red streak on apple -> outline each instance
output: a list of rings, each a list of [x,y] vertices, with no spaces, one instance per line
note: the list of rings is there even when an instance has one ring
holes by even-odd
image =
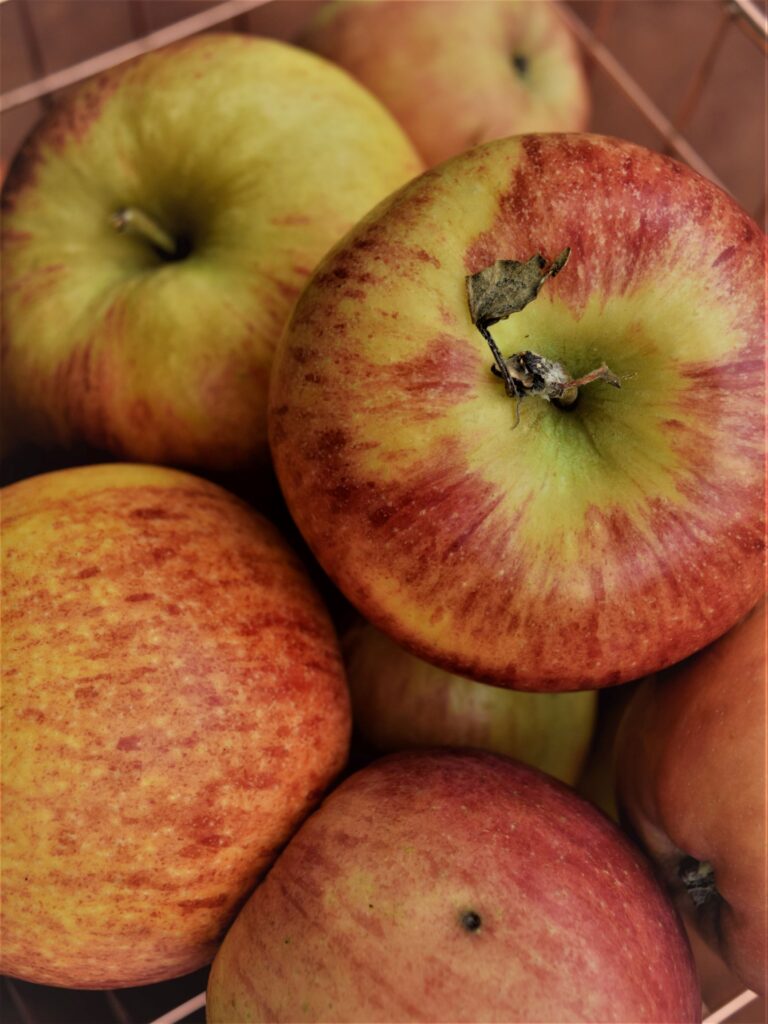
[[[590,300],[629,294],[642,284],[657,281],[663,269],[679,278],[691,273],[705,278],[711,268],[720,271],[713,278],[722,290],[739,287],[756,267],[762,267],[765,246],[758,228],[742,209],[716,188],[703,188],[701,178],[673,159],[658,157],[650,170],[646,151],[628,144],[595,145],[592,136],[528,136],[522,142],[523,157],[513,170],[509,188],[499,196],[496,221],[468,245],[465,261],[468,274],[474,274],[499,258],[499,254],[555,254],[567,245],[571,248],[570,269],[546,285],[549,296],[566,302],[578,315]],[[703,265],[698,247],[669,242],[688,227],[697,230],[711,229],[715,237],[736,238],[728,262],[721,266],[721,255],[708,266]],[[757,308],[762,309],[759,290],[753,287],[732,306],[734,315],[745,318],[733,326],[752,328]]]

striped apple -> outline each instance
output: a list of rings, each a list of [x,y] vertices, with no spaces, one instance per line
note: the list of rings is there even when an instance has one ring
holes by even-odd
[[[113,465],[66,470],[25,480],[3,491],[3,581],[2,852],[3,882],[1,971],[29,981],[78,988],[102,988],[146,984],[193,971],[211,960],[229,922],[276,854],[346,761],[350,723],[348,695],[333,627],[303,568],[273,527],[221,488],[184,473],[149,466]]]
[[[723,633],[757,601],[763,586],[764,373],[764,236],[755,223],[721,189],[672,159],[620,140],[579,134],[527,136],[489,143],[424,174],[371,213],[322,263],[298,303],[277,354],[270,396],[271,445],[280,482],[295,520],[327,572],[368,619],[415,654],[458,674],[518,688],[569,689],[604,686],[647,675],[692,653]],[[580,388],[572,405],[516,394],[491,371],[499,368],[470,312],[466,278],[506,260],[550,266],[569,249],[571,256],[528,305],[487,329],[523,388],[525,373],[511,356],[545,357],[570,381],[607,365],[620,387],[600,378]]]

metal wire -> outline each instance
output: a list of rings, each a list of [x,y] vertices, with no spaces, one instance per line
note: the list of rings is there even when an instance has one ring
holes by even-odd
[[[693,168],[728,192],[727,187],[694,148],[676,129],[674,124],[656,105],[639,84],[627,71],[606,46],[597,39],[584,22],[565,7],[561,14],[578,40],[589,52],[592,58],[606,73],[659,135],[664,145],[683,159]]]
[[[215,6],[130,42],[87,59],[62,70],[34,80],[0,95],[0,113],[4,113],[77,83],[143,54],[160,48],[239,17],[264,4],[270,0],[227,0]]]
[[[203,992],[181,1004],[165,1014],[151,1022],[151,1024],[175,1024],[189,1016],[197,1010],[205,1006],[207,993]]]

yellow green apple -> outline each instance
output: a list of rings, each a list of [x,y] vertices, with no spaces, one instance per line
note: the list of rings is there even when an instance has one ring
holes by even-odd
[[[364,739],[382,752],[434,746],[473,747],[514,757],[572,785],[578,779],[590,746],[596,714],[597,696],[596,690],[567,693],[539,693],[516,691],[467,680],[414,657],[370,624],[353,626],[344,636],[343,647],[355,725]]]
[[[591,103],[577,43],[559,14],[557,4],[546,0],[453,0],[449,3],[415,0],[403,4],[397,0],[339,0],[322,6],[298,42],[344,67],[385,104],[406,131],[429,166],[482,142],[515,134],[551,131],[579,131],[586,128]]]
[[[616,826],[567,787],[521,763],[484,752],[443,751],[391,754],[347,778],[300,828],[236,919],[214,961],[208,984],[209,1024],[276,1022],[586,1022],[694,1022],[700,1020],[700,1000],[690,950],[679,919],[647,862]]]
[[[273,527],[223,490],[186,473],[148,466],[116,465],[71,469],[27,479],[3,490],[2,943],[1,972],[30,981],[76,988],[108,988],[146,984],[190,972],[210,961],[227,926],[270,862],[346,761],[350,723],[348,696],[334,630],[302,567]]]
[[[372,206],[422,168],[413,148],[388,112],[342,70],[297,47],[252,36],[222,33],[198,36],[113,68],[78,88],[40,122],[14,160],[3,190],[3,403],[7,421],[17,434],[38,442],[67,446],[81,442],[127,459],[223,470],[266,458],[266,400],[270,363],[275,344],[302,285],[323,253]]]
[[[372,212],[323,260],[298,302],[276,353],[270,396],[270,437],[277,473],[292,515],[325,570],[364,617],[414,654],[457,674],[518,689],[585,689],[637,679],[678,661],[720,636],[756,603],[764,587],[765,388],[764,383],[765,237],[756,223],[723,191],[681,163],[629,142],[588,134],[527,135],[480,145],[417,178]]]

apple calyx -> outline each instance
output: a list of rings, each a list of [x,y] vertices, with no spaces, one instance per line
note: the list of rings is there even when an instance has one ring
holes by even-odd
[[[111,226],[120,233],[133,234],[138,236],[149,242],[153,248],[166,258],[171,259],[179,259],[179,254],[177,244],[173,237],[155,220],[140,209],[133,207],[127,207],[119,210],[111,215],[110,220]]]
[[[716,887],[714,869],[708,861],[700,861],[690,856],[684,856],[678,866],[678,876],[694,906],[698,909],[716,899],[721,899],[720,894]]]
[[[572,378],[561,363],[529,351],[520,352],[504,359],[489,330],[491,325],[521,310],[536,298],[545,281],[557,275],[567,263],[571,250],[567,246],[550,264],[539,252],[526,261],[501,260],[466,278],[470,315],[473,322],[491,349],[495,362],[491,369],[493,374],[503,379],[507,395],[515,400],[515,419],[512,430],[519,424],[521,399],[529,395],[542,398],[564,409],[572,407],[577,400],[579,387],[601,379],[615,387],[621,387],[620,379],[604,364],[578,378]]]
[[[460,914],[459,920],[461,925],[464,930],[471,933],[476,932],[479,930],[482,924],[482,920],[479,914],[472,910],[468,910]]]

